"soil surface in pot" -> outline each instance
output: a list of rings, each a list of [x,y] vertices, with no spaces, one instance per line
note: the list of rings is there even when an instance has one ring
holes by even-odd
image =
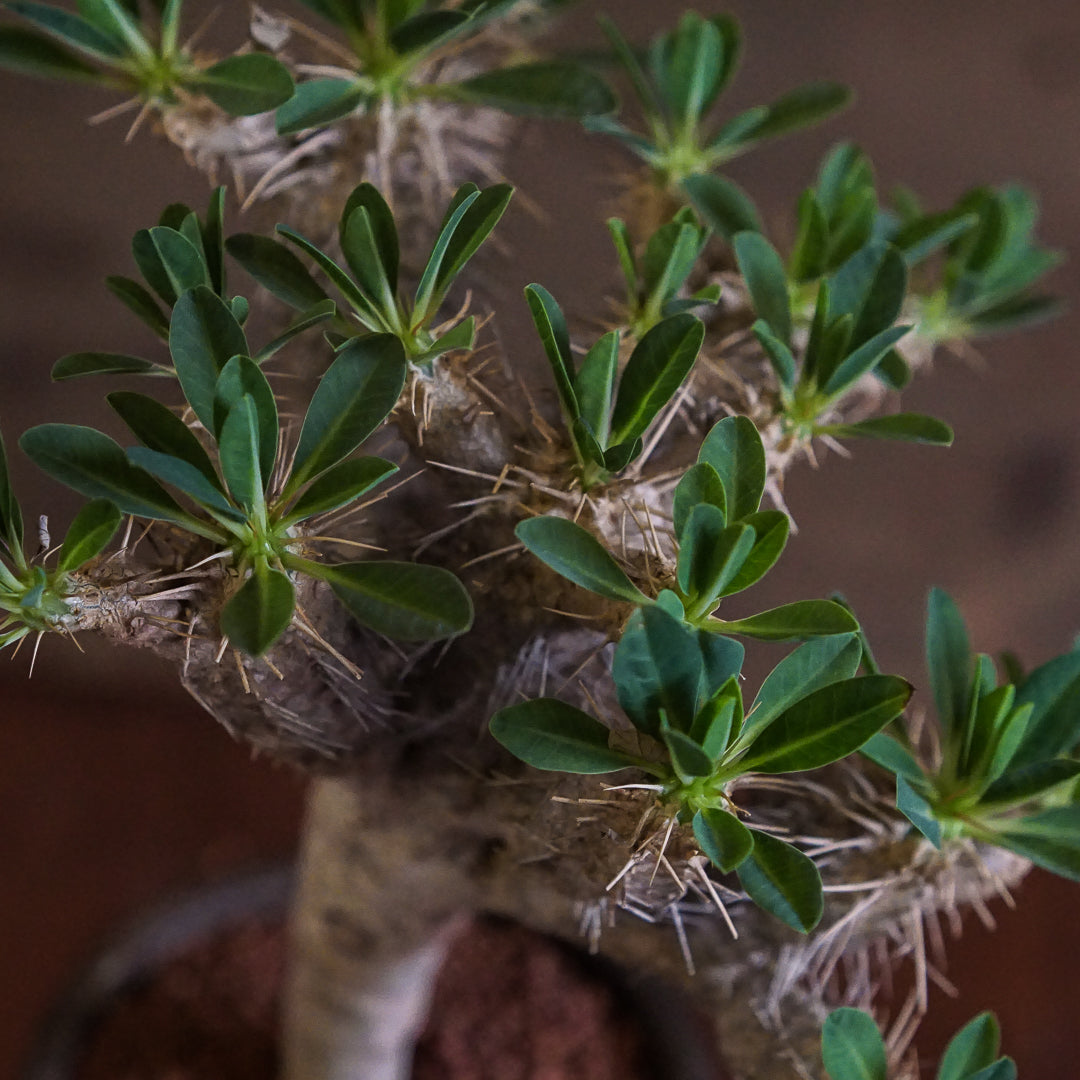
[[[632,1014],[620,996],[571,949],[519,926],[487,920],[474,923],[455,943],[439,977],[431,1018],[418,1050],[412,1080],[652,1080]],[[171,961],[149,982],[133,989],[101,1023],[76,1080],[271,1080],[276,1076],[279,996],[285,957],[285,936],[280,923],[251,922],[212,939]]]

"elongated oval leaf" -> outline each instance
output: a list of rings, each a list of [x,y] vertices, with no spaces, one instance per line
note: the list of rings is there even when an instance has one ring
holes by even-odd
[[[745,280],[755,310],[784,345],[790,345],[792,326],[786,271],[778,253],[759,231],[745,231],[733,237],[733,246],[739,269]]]
[[[271,238],[252,234],[236,234],[226,239],[226,250],[257,282],[279,299],[298,310],[307,311],[328,299],[326,292],[319,286],[298,257],[281,243]]]
[[[613,445],[640,437],[659,412],[673,397],[690,371],[703,342],[705,330],[703,323],[694,316],[684,313],[664,319],[642,337],[631,354],[620,381],[612,415],[610,440]]]
[[[896,807],[921,834],[937,848],[941,849],[942,837],[941,827],[930,802],[918,788],[910,783],[901,775],[896,776]]]
[[[564,518],[549,515],[528,519],[519,523],[515,529],[515,535],[530,551],[558,573],[574,583],[610,599],[637,604],[649,603],[648,598],[636,588],[603,545],[583,528]]]
[[[585,774],[603,774],[632,766],[636,762],[624,754],[608,747],[610,730],[582,710],[556,699],[542,698],[521,703],[498,711],[490,720],[490,730],[495,739],[518,758],[538,769]]]
[[[1030,764],[1071,752],[1078,744],[1077,717],[1080,713],[1080,650],[1071,650],[1032,671],[1017,690],[1016,706],[1032,705],[1033,709],[1023,743],[1017,751],[1011,763],[1015,766]]]
[[[973,664],[973,659],[966,629],[961,615],[952,599],[941,589],[933,588],[928,597],[925,648],[930,681],[939,721],[946,740],[951,739],[968,714],[970,705]]]
[[[740,570],[754,544],[755,534],[753,529],[742,523],[725,527],[723,513],[717,508],[707,504],[701,504],[692,510],[684,531],[678,559],[678,580],[680,588],[689,600],[688,606],[694,615],[706,614],[713,609],[728,584]]]
[[[849,104],[852,96],[849,88],[833,82],[820,81],[805,84],[771,103],[759,121],[741,137],[740,143],[755,142],[819,123],[833,113]]]
[[[827,1017],[822,1029],[822,1053],[823,1063],[830,1080],[888,1080],[888,1067],[885,1043],[872,1017],[860,1009],[844,1007],[835,1010]]]
[[[228,416],[245,395],[251,398],[256,424],[258,462],[264,485],[271,475],[276,460],[279,438],[279,421],[275,397],[266,376],[253,360],[245,356],[231,357],[222,369],[216,385],[213,410],[214,430],[222,439],[224,425]]]
[[[748,230],[761,231],[762,224],[753,202],[744,191],[727,178],[712,174],[695,174],[682,179],[680,185],[705,223],[720,236],[729,241],[736,234]]]
[[[1032,816],[998,822],[993,837],[995,842],[1029,859],[1038,866],[1074,881],[1080,881],[1080,803],[1068,806],[1053,808]]]
[[[257,568],[225,605],[220,616],[221,632],[228,637],[231,645],[254,657],[262,655],[290,625],[295,607],[295,591],[291,581],[285,573],[264,565]]]
[[[875,417],[853,423],[823,425],[814,429],[816,433],[831,435],[838,438],[866,438],[904,441],[931,445],[948,446],[953,443],[953,431],[946,423],[929,416],[913,413],[899,413],[885,416]]]
[[[831,398],[841,394],[855,383],[859,378],[873,370],[880,360],[892,349],[895,344],[911,330],[911,326],[898,326],[887,328],[867,340],[847,356],[835,367],[822,388],[822,393]]]
[[[439,567],[405,562],[373,561],[332,565],[304,563],[305,571],[328,582],[338,598],[358,621],[379,633],[403,641],[438,640],[465,632],[472,624],[473,612],[471,599],[456,575]]]
[[[96,352],[86,352],[67,355],[58,360],[52,369],[51,376],[55,381],[95,374],[139,374],[160,373],[163,369],[149,360],[123,354]]]
[[[241,524],[247,520],[247,516],[229,502],[219,484],[212,484],[201,470],[189,462],[166,453],[142,447],[131,447],[126,452],[128,460],[157,479],[176,488],[216,514]]]
[[[575,379],[573,389],[580,408],[580,419],[594,435],[601,449],[607,447],[609,437],[610,417],[619,352],[620,336],[617,330],[606,334],[597,341],[585,356]]]
[[[431,312],[435,311],[453,282],[499,222],[509,203],[514,190],[510,184],[498,184],[479,191],[476,199],[469,201],[464,213],[449,231],[445,250],[438,262],[430,308]]]
[[[398,235],[392,211],[380,192],[372,184],[365,182],[358,185],[350,194],[343,209],[339,227],[339,235],[343,253],[358,282],[369,269],[363,264],[373,258],[382,272],[391,293],[396,293],[400,258]],[[367,233],[358,232],[359,218],[355,226],[351,225],[354,213],[363,208],[367,213]],[[375,295],[379,295],[378,288],[368,288]]]
[[[756,512],[747,516],[742,523],[753,530],[755,537],[753,544],[737,572],[722,588],[720,596],[732,595],[745,589],[759,581],[777,561],[786,544],[790,528],[790,518],[780,510]]]
[[[566,320],[556,300],[544,287],[537,284],[531,284],[525,288],[525,295],[533,321],[540,337],[556,383],[556,388],[565,414],[572,420],[579,416],[580,411],[574,387],[575,374]]]
[[[163,268],[169,279],[172,290],[177,296],[199,285],[209,286],[210,281],[200,242],[199,249],[180,232],[171,228],[157,226],[150,229],[149,233]]]
[[[96,68],[85,62],[50,38],[31,30],[15,26],[0,26],[0,68],[24,74],[49,78],[59,78],[81,82],[103,82],[105,77]]]
[[[122,276],[108,276],[106,280],[106,286],[124,305],[153,331],[160,338],[167,341],[169,321],[149,291],[137,282]]]
[[[15,560],[22,559],[23,523],[21,509],[10,481],[6,452],[2,437],[0,437],[0,541],[4,542]]]
[[[382,334],[356,339],[345,346],[323,376],[309,406],[302,428],[288,489],[293,490],[348,456],[380,425],[396,404],[404,386],[407,370],[404,350],[399,339],[392,335]]]
[[[721,872],[727,873],[737,868],[754,850],[754,833],[744,825],[732,813],[706,807],[695,814],[692,825],[695,837],[702,851]]]
[[[187,86],[206,95],[213,102],[232,116],[247,116],[266,112],[283,105],[291,99],[295,89],[291,75],[284,65],[272,57],[262,53],[247,53],[227,57],[184,81]]]
[[[108,436],[91,428],[65,424],[46,424],[27,430],[19,441],[22,449],[46,473],[89,498],[104,498],[110,500],[124,513],[143,517],[174,521],[191,528],[192,520],[155,480],[129,463],[122,449]]]
[[[1022,803],[1048,792],[1053,788],[1076,778],[1080,773],[1080,762],[1063,758],[1026,765],[1007,771],[992,783],[980,798],[980,805],[1008,806]]]
[[[665,725],[661,728],[661,739],[669,753],[672,765],[681,782],[688,785],[698,778],[707,777],[713,772],[714,764],[702,746],[684,732]]]
[[[704,504],[714,506],[726,517],[726,493],[720,477],[715,468],[706,462],[698,462],[685,472],[676,487],[673,498],[673,526],[677,540],[682,541],[682,535],[691,512],[697,505]]]
[[[830,600],[806,600],[784,605],[743,619],[727,621],[715,619],[709,620],[705,627],[717,633],[734,634],[770,641],[780,641],[847,633],[856,630],[859,624],[846,609]]]
[[[738,522],[757,511],[763,494],[766,477],[766,458],[761,438],[752,420],[742,415],[722,418],[710,431],[699,450],[698,461],[710,464],[717,472],[725,489],[727,500],[727,516],[730,523]]]
[[[915,756],[895,738],[884,732],[871,737],[859,750],[862,754],[898,777],[902,777],[916,788],[925,788],[927,784],[925,773]],[[828,642],[834,639],[820,639]]]
[[[740,883],[753,902],[799,932],[807,933],[817,925],[823,912],[824,900],[820,876],[812,860],[792,846],[760,830],[752,829],[754,844],[753,850],[736,870]]]
[[[969,1080],[973,1074],[993,1064],[998,1055],[1000,1043],[1000,1032],[996,1019],[991,1012],[983,1012],[967,1023],[950,1041],[941,1060],[936,1080]]]
[[[233,497],[250,513],[263,503],[265,479],[260,466],[258,418],[255,402],[251,395],[245,393],[228,413],[222,426],[219,438],[219,457],[224,478]]]
[[[107,62],[113,62],[124,57],[125,49],[115,36],[103,32],[99,27],[81,16],[52,5],[21,0],[11,0],[3,6],[24,18],[34,26],[86,54]]]
[[[756,736],[740,765],[748,771],[775,773],[802,771],[818,768],[853,753],[885,725],[900,715],[912,693],[911,685],[894,676],[867,675],[828,684],[797,700]]]
[[[98,555],[110,541],[118,528],[123,516],[111,501],[104,499],[95,499],[85,505],[78,513],[68,529],[58,557],[57,569],[64,573],[76,570]]]
[[[398,471],[398,466],[381,458],[369,456],[347,460],[333,466],[312,482],[289,510],[284,520],[288,522],[296,522],[343,507],[361,496],[386,478]]]
[[[352,79],[328,78],[318,78],[297,84],[293,96],[278,108],[275,115],[275,128],[279,135],[289,135],[311,128],[331,123],[350,114],[367,101],[368,93],[363,85]]]
[[[229,359],[237,355],[248,355],[247,343],[243,330],[224,301],[207,286],[199,286],[182,295],[175,304],[170,325],[169,345],[181,387],[196,416],[208,430],[214,430],[213,408],[218,378]]]

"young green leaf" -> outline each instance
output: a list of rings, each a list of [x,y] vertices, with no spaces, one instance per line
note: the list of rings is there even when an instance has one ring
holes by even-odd
[[[568,329],[562,310],[551,294],[543,287],[537,284],[531,284],[525,288],[525,296],[555,379],[557,391],[565,414],[572,420],[577,418],[580,411],[574,388],[575,374]]]
[[[794,389],[798,373],[796,361],[790,347],[772,332],[769,323],[759,318],[752,326],[752,332],[766,354],[782,388],[790,393]]]
[[[706,614],[714,608],[718,599],[743,566],[755,541],[755,530],[744,524],[725,526],[724,514],[715,506],[700,504],[692,510],[684,528],[679,554],[677,572],[679,587],[689,601],[688,610],[695,615]]]
[[[290,558],[288,562],[312,576],[327,581],[340,601],[359,622],[385,636],[404,641],[435,640],[455,636],[468,630],[472,623],[473,611],[470,597],[457,577],[440,567],[412,563],[391,561],[348,563],[329,565]]]
[[[99,60],[114,62],[124,57],[124,48],[113,35],[102,32],[100,28],[81,16],[51,5],[20,0],[10,0],[4,6],[24,18],[33,25],[67,45]]]
[[[798,640],[804,638],[849,633],[857,628],[857,623],[848,611],[836,603],[826,600],[806,600],[784,605],[746,618],[730,621],[711,619],[704,626],[715,633],[734,634],[770,641]]]
[[[895,775],[903,778],[911,785],[917,788],[925,788],[927,784],[925,773],[914,755],[895,738],[884,732],[871,737],[860,749],[860,753]],[[825,642],[834,639],[820,639]]]
[[[791,338],[792,324],[786,272],[780,256],[768,241],[757,230],[736,234],[732,242],[739,269],[745,280],[755,310],[782,343],[789,346]]]
[[[1007,771],[993,782],[983,793],[979,800],[980,806],[1006,807],[1020,804],[1048,793],[1054,788],[1075,779],[1080,773],[1080,762],[1062,758],[1027,765]]]
[[[139,374],[160,373],[163,369],[149,360],[123,354],[96,352],[85,352],[66,355],[58,360],[52,369],[51,376],[54,381],[96,374]]]
[[[718,509],[722,514],[726,514],[726,496],[724,486],[716,469],[706,462],[699,462],[685,472],[676,487],[673,497],[673,526],[677,540],[681,542],[686,523],[692,510],[697,506],[703,504],[710,505]]]
[[[651,602],[630,580],[603,545],[583,528],[564,518],[546,515],[523,520],[515,529],[515,535],[530,551],[558,573],[574,583],[610,599],[637,604],[646,604]]]
[[[283,302],[298,310],[307,311],[328,300],[327,294],[306,269],[300,259],[281,243],[269,237],[250,234],[235,234],[225,241],[226,250],[258,283]]]
[[[258,418],[255,402],[251,394],[244,394],[229,411],[222,425],[219,440],[219,455],[222,471],[229,489],[235,500],[251,514],[264,504],[265,479],[260,466]]]
[[[693,819],[693,831],[701,850],[722,873],[727,873],[737,868],[754,850],[754,833],[739,821],[733,813],[711,808],[698,810]]]
[[[368,100],[369,92],[363,84],[353,79],[332,78],[312,79],[298,84],[292,97],[278,108],[275,114],[275,129],[280,136],[295,134],[306,129],[326,125],[348,116]]]
[[[750,129],[744,133],[739,141],[741,145],[759,141],[816,124],[849,104],[852,96],[848,87],[833,82],[819,81],[805,84],[776,100],[766,107],[765,115]]]
[[[973,659],[965,625],[956,605],[943,590],[934,587],[929,594],[926,630],[926,657],[933,695],[940,724],[946,739],[950,738],[969,713]]]
[[[576,119],[612,113],[618,105],[614,95],[605,82],[592,72],[572,64],[554,61],[540,61],[491,70],[461,82],[426,87],[429,96],[440,96],[467,103],[497,108],[510,113]]]
[[[1080,713],[1080,650],[1074,649],[1050,661],[1031,672],[1017,690],[1016,706],[1032,705],[1033,709],[1023,742],[1013,758],[1013,766],[1030,764],[1072,752],[1080,741],[1077,718]]]
[[[64,573],[75,571],[100,554],[112,538],[124,516],[109,500],[95,499],[83,506],[72,522],[64,539],[58,558],[57,569]]]
[[[349,455],[379,426],[396,404],[404,385],[407,369],[403,347],[396,336],[384,334],[354,339],[343,348],[323,376],[309,406],[303,425],[287,490],[293,491]]]
[[[246,116],[267,112],[285,104],[293,95],[295,89],[288,69],[276,59],[263,53],[247,53],[227,57],[184,80],[186,86],[203,94],[231,116]]]
[[[23,524],[21,509],[10,481],[6,452],[2,437],[0,437],[0,543],[5,544],[14,560],[22,562]]]
[[[250,398],[255,422],[255,451],[264,489],[272,473],[277,455],[279,436],[279,421],[275,397],[266,376],[253,360],[245,356],[235,356],[224,365],[217,380],[213,406],[213,429],[221,441],[224,436],[224,427],[229,416],[244,397]]]
[[[829,398],[834,398],[849,388],[861,377],[874,369],[879,362],[893,347],[896,343],[910,331],[911,326],[899,326],[887,328],[871,337],[851,352],[833,368],[821,389],[822,394]]]
[[[573,384],[573,390],[580,409],[580,419],[593,434],[600,447],[605,448],[608,444],[611,406],[618,363],[620,336],[618,331],[611,331],[600,338],[585,356]]]
[[[757,429],[748,417],[742,415],[722,418],[710,431],[699,450],[698,461],[710,464],[719,475],[726,493],[727,516],[730,523],[738,522],[757,511],[765,487],[766,465],[764,448]]]
[[[700,745],[683,732],[664,724],[661,728],[661,739],[669,753],[672,765],[681,782],[688,785],[698,778],[709,776],[714,771],[713,761]]]
[[[872,1017],[860,1009],[843,1007],[834,1010],[826,1019],[822,1029],[822,1057],[824,1066],[830,1080],[888,1080],[888,1067],[885,1043]]]
[[[819,425],[814,428],[815,434],[826,434],[838,438],[866,438],[905,441],[931,445],[950,446],[953,440],[953,431],[946,423],[928,416],[914,413],[899,413],[866,419],[855,423]]]
[[[168,336],[169,320],[147,289],[134,280],[121,276],[108,276],[106,280],[106,286],[121,302],[159,337],[165,341]]]
[[[642,337],[633,350],[622,375],[612,414],[610,442],[620,444],[640,437],[659,412],[672,398],[690,371],[704,339],[704,325],[693,315],[681,314],[664,319]]]
[[[724,586],[720,594],[721,597],[735,594],[756,583],[776,563],[786,544],[790,528],[790,518],[781,511],[759,511],[744,518],[742,524],[752,529],[755,535],[754,542],[740,569]]]
[[[32,30],[15,26],[0,26],[0,67],[17,73],[50,78],[58,78],[81,82],[103,82],[104,78],[98,69],[86,63],[54,41]]]
[[[740,884],[753,902],[797,931],[807,933],[815,927],[823,914],[824,900],[820,875],[812,860],[789,844],[757,829],[751,829],[754,841],[753,850],[736,870]]]
[[[746,231],[762,231],[762,223],[753,202],[744,191],[727,178],[712,174],[693,174],[681,180],[680,185],[703,220],[711,229],[726,240],[730,241],[734,235]]]
[[[224,518],[239,524],[247,521],[247,516],[236,508],[227,498],[219,482],[211,483],[203,472],[190,462],[172,455],[143,447],[131,447],[126,452],[127,459],[135,466],[144,470],[156,479],[172,486],[189,496],[218,518]]]
[[[507,707],[495,713],[490,722],[490,731],[495,739],[518,758],[538,769],[585,774],[602,774],[641,764],[634,759],[608,746],[610,730],[581,710],[557,699],[541,698]]]
[[[1029,859],[1038,866],[1074,881],[1080,881],[1080,803],[1064,807],[1056,807],[1028,817],[1002,820],[994,823],[993,830],[985,839],[1005,847]]]
[[[245,582],[223,607],[220,618],[221,631],[229,640],[231,645],[254,657],[260,656],[281,636],[291,623],[295,605],[295,590],[287,574],[262,564],[257,565]]]
[[[900,678],[883,675],[866,675],[828,684],[802,697],[784,711],[753,739],[748,751],[739,764],[744,770],[773,774],[816,769],[853,753],[885,725],[901,714],[912,692],[911,686]]]

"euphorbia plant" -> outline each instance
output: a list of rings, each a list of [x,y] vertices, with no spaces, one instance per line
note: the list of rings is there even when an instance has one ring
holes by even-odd
[[[837,986],[839,956],[919,949],[910,921],[982,899],[1035,863],[1078,878],[1076,653],[1000,680],[988,659],[972,657],[956,607],[934,592],[928,631],[930,682],[881,671],[849,605],[800,590],[767,609],[739,607],[793,541],[782,488],[794,462],[849,435],[934,444],[895,455],[943,453],[953,434],[942,420],[881,409],[934,347],[1048,313],[1035,282],[1057,259],[1034,242],[1034,203],[1016,188],[980,189],[935,212],[905,194],[882,206],[868,155],[848,143],[831,149],[778,244],[747,195],[716,170],[754,144],[825,119],[849,99],[845,88],[821,82],[714,123],[711,112],[734,71],[740,36],[733,18],[687,13],[641,49],[607,23],[607,53],[521,60],[522,34],[546,3],[305,3],[316,24],[259,15],[253,30],[266,83],[298,88],[252,121],[263,169],[243,231],[226,234],[227,189],[216,189],[205,216],[173,202],[131,244],[136,271],[109,278],[108,288],[159,340],[150,356],[82,351],[60,358],[53,377],[151,375],[154,393],[110,388],[106,397],[139,446],[66,422],[31,427],[19,444],[40,467],[88,498],[57,554],[26,555],[19,502],[0,468],[0,645],[50,632],[140,633],[229,731],[313,774],[284,1038],[287,1077],[402,1078],[447,939],[465,911],[495,910],[626,960],[684,974],[695,997],[715,1015],[731,1067],[743,1077],[786,1077],[786,1058],[767,1049],[781,1036],[804,1075],[882,1076],[903,1065],[910,1023],[884,1043],[863,1012],[832,1013],[819,1059],[820,1023],[838,994],[874,1007],[874,980]],[[591,321],[541,282],[494,303],[486,297],[506,255],[486,243],[513,199],[497,161],[509,111],[587,120],[642,160],[641,189],[610,219],[616,304]],[[164,89],[118,61],[190,159],[212,170],[243,130],[213,79],[253,63],[178,61]],[[0,32],[0,63],[70,77],[84,63],[68,51],[115,26],[142,27],[131,3],[5,6],[35,27]],[[991,1022],[979,1017],[953,1043],[939,1074],[951,1080],[1008,1076]],[[645,116],[646,135],[619,120],[605,77],[620,67]],[[510,341],[492,328],[508,303],[531,315],[536,331]],[[171,58],[177,5],[145,21]],[[942,734],[915,725],[913,708],[932,695]],[[508,368],[546,359],[551,389]],[[396,471],[414,486],[383,501],[377,487]],[[255,279],[256,290],[233,291],[233,262]]]

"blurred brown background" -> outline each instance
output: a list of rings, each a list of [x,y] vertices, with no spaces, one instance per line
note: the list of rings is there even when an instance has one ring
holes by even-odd
[[[94,940],[130,910],[172,888],[292,848],[299,820],[302,786],[293,775],[256,761],[215,727],[152,657],[46,642],[29,683],[27,650],[0,670],[0,1073],[11,1075],[37,1018]],[[828,454],[817,473],[804,466],[789,478],[789,504],[801,529],[774,575],[755,594],[758,605],[840,589],[856,604],[884,666],[922,683],[922,611],[927,587],[942,584],[960,601],[979,650],[1015,649],[1032,665],[1065,648],[1080,628],[1080,580],[1076,539],[1080,523],[1080,367],[1071,344],[1078,325],[1074,311],[1047,327],[987,343],[977,365],[945,357],[905,395],[905,406],[947,418],[958,435],[952,450],[858,444],[850,462]],[[1074,303],[1080,292],[1080,205],[1074,194],[1080,174],[1080,8],[1068,0],[989,5],[966,0],[868,4],[856,0],[736,2],[699,8],[738,14],[747,40],[743,66],[724,108],[766,101],[803,80],[834,77],[855,86],[856,108],[821,130],[779,141],[731,167],[780,230],[826,145],[850,136],[870,152],[883,190],[903,181],[939,207],[973,184],[1018,179],[1042,194],[1042,240],[1071,254],[1052,285]],[[92,348],[140,351],[148,339],[102,287],[106,273],[130,273],[129,239],[170,201],[206,202],[207,183],[146,132],[124,146],[122,121],[91,129],[84,118],[113,102],[104,94],[0,74],[0,416],[10,449],[24,428],[49,419],[109,425],[102,381],[49,386],[48,368],[63,353]],[[1019,911],[995,910],[1002,928],[992,937],[973,925],[957,945],[949,974],[963,991],[959,1003],[936,995],[924,1042],[929,1049],[982,1007],[996,1009],[1023,1080],[1055,1080],[1073,1074],[1080,1047],[1073,968],[1080,944],[1077,888],[1037,874],[1021,890]],[[501,231],[516,253],[506,272],[510,325],[524,328],[520,286],[542,280],[581,313],[616,279],[603,224],[625,162],[616,148],[566,126],[527,124],[507,172],[549,214],[546,223],[516,212]],[[49,512],[60,535],[73,505],[57,486],[16,459],[16,480],[28,519]],[[606,7],[632,37],[642,38],[677,15],[682,4],[624,0]],[[562,25],[558,40],[581,45],[598,43],[590,0]],[[229,3],[221,25],[242,19],[241,5]],[[524,337],[523,355],[539,359],[532,337]]]

